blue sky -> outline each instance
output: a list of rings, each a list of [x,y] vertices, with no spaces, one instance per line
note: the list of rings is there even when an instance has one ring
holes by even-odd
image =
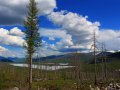
[[[43,37],[42,42],[43,40],[43,47],[39,50],[42,50],[43,54],[42,56],[55,55],[62,54],[66,52],[70,52],[83,51],[88,50],[92,44],[92,34],[95,29],[96,32],[98,41],[100,42],[104,42],[105,43],[108,50],[120,50],[120,20],[120,0],[37,0],[38,4],[38,9],[40,9],[39,15],[40,23],[39,22],[41,36]],[[11,57],[9,56],[16,57],[23,57],[25,56],[25,52],[22,45],[23,45],[24,39],[23,40],[24,34],[23,30],[25,30],[22,24],[23,20],[26,15],[26,6],[25,6],[28,2],[28,0],[14,0],[10,2],[12,3],[8,3],[8,0],[3,0],[5,1],[0,1],[1,4],[0,7],[1,8],[0,13],[2,13],[0,16],[0,48],[1,50],[0,55],[2,56]],[[12,52],[14,53],[12,54],[8,54]],[[2,12],[7,12],[5,13]],[[7,53],[8,55],[5,54]]]
[[[120,29],[120,0],[57,0],[58,2],[58,9],[57,11],[63,10],[67,10],[73,12],[78,13],[84,16],[87,16],[85,15],[89,16],[89,20],[95,22],[93,21],[97,21],[101,22],[101,28],[107,28],[116,29]]]
[[[109,29],[107,28],[114,29],[120,29],[120,1],[118,0],[76,0],[78,1],[72,0],[57,0],[57,6],[58,8],[54,10],[57,11],[66,10],[72,12],[80,14],[84,16],[88,15],[87,16],[90,18],[88,20],[95,22],[93,21],[99,21],[101,24],[101,28],[103,28],[107,29],[105,28]],[[53,27],[52,23],[48,21],[45,17],[42,17],[41,19],[42,23],[41,21],[41,26],[46,27],[46,26],[51,28],[52,27]]]

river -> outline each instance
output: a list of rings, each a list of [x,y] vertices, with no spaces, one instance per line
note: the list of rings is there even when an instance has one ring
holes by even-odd
[[[71,68],[75,66],[70,66],[66,65],[68,66],[59,65],[55,66],[56,65],[37,65],[33,64],[32,67],[34,69],[39,69],[51,71],[62,69],[69,68]],[[11,64],[13,63],[9,64],[16,67],[28,67],[28,64]]]

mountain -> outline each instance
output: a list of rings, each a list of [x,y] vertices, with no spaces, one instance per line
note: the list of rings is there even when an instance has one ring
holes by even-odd
[[[112,52],[102,52],[98,54],[97,53],[97,57],[107,56],[113,54]]]
[[[79,61],[83,61],[87,62],[91,60],[92,60],[92,55],[88,53],[68,53],[70,54],[60,55],[55,55],[57,56],[54,55],[46,57],[38,58],[33,59],[34,62],[39,62],[37,61],[52,63],[50,62],[55,63],[71,63],[75,62],[75,60]]]
[[[22,59],[14,57],[4,57],[0,56],[0,62],[20,62],[20,59],[22,63],[23,62]]]
[[[64,56],[65,55],[52,55],[50,56],[38,58],[34,58],[33,61],[35,62],[42,61],[46,61],[47,60],[60,58]]]
[[[113,52],[115,53],[109,52],[102,52],[104,53],[100,53],[97,55],[96,56],[97,59],[96,60],[97,63],[100,63],[105,60],[106,57],[106,62],[120,62],[120,52]],[[89,63],[94,64],[94,60],[93,60]]]
[[[63,55],[53,55],[45,57],[38,58],[34,58],[33,61],[34,62],[39,62],[37,61],[45,62],[49,62],[50,63],[52,62],[55,63],[53,62],[58,63],[71,63],[75,62],[75,60],[79,61],[83,61],[88,63],[92,63],[90,64],[94,63],[93,57],[93,53],[92,52],[90,53],[70,53]],[[106,56],[107,58],[107,62],[109,62],[120,61],[120,52],[113,52],[115,53],[109,52],[102,52],[104,53],[100,53],[96,55],[97,59],[97,63],[101,63],[102,60],[101,59],[102,56]],[[26,59],[24,58],[15,58],[9,57],[7,58],[0,56],[0,61],[3,62],[13,62],[20,63],[25,62]]]
[[[16,57],[9,57],[6,59],[12,60],[13,61],[17,59]]]
[[[0,60],[5,59],[4,57],[0,56]]]
[[[0,56],[0,62],[13,62],[11,59]]]
[[[13,60],[15,63],[23,63],[27,60],[24,58],[17,58]]]
[[[112,58],[120,58],[120,52],[115,52],[117,53],[113,53],[109,55],[108,56]]]
[[[7,59],[4,59],[0,60],[0,62],[14,62],[11,60]]]

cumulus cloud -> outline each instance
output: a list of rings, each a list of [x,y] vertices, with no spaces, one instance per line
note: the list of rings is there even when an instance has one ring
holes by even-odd
[[[74,45],[74,46],[78,47],[79,46],[80,48],[82,43],[84,47],[88,47],[88,43],[89,45],[92,37],[91,36],[93,35],[93,31],[96,31],[98,34],[100,23],[98,22],[92,22],[87,19],[88,18],[87,16],[83,17],[84,16],[79,15],[76,13],[69,12],[67,13],[64,11],[60,11],[62,12],[53,12],[48,16],[49,20],[53,22],[53,23],[58,25],[61,26],[65,31],[66,29],[66,33],[70,35],[71,35]]]
[[[53,44],[52,44],[48,42],[43,40],[43,46],[48,49],[55,51],[66,52],[71,52],[72,51],[73,52],[81,50],[89,49],[91,44],[90,45],[85,43],[79,44],[74,44],[73,42],[72,35],[68,34],[66,30],[58,29],[47,29],[44,28],[40,29],[40,32],[43,37],[48,37],[50,41],[50,42],[54,42]],[[52,41],[51,41],[50,37],[51,38],[51,36],[53,40],[53,38],[55,39]],[[60,39],[56,42],[55,40],[57,39]]]
[[[93,44],[92,39],[93,41],[93,33],[95,30],[97,37],[96,37],[98,41],[99,42],[105,42],[106,46],[108,50],[116,50],[120,49],[120,41],[119,43],[120,39],[120,32],[119,30],[115,31],[117,30],[109,30],[111,29],[107,30],[107,29],[102,30],[99,28],[100,24],[99,22],[92,22],[87,19],[88,17],[86,16],[84,17],[76,13],[69,12],[63,11],[59,12],[53,12],[48,16],[49,20],[53,22],[55,24],[61,26],[63,30],[65,30],[67,34],[68,34],[73,38],[70,40],[74,43],[70,46],[65,46],[66,49],[90,49],[91,45]]]
[[[51,49],[49,49],[45,47],[41,47],[40,49],[39,47],[39,53],[41,57],[44,57],[54,55],[59,55],[64,54],[59,51],[55,51]]]
[[[5,47],[0,46],[0,52],[3,52],[9,50],[5,48],[3,48]]]
[[[6,52],[9,50],[1,46],[0,47],[0,56],[6,56]]]
[[[20,36],[23,35],[23,33],[20,29],[16,28],[14,28],[9,31],[3,28],[0,28],[0,44],[10,45],[17,46],[23,46],[23,45],[25,41],[23,38],[23,37]],[[13,34],[14,34],[14,35],[13,36]]]
[[[56,39],[53,37],[49,37],[49,40],[54,41]]]
[[[13,50],[10,50],[4,47],[0,46],[0,56],[7,57],[16,57],[20,58],[24,56],[24,50],[21,52],[17,52]]]
[[[23,20],[27,13],[27,10],[26,5],[28,5],[29,1],[30,0],[14,0],[10,1],[6,0],[0,0],[0,15],[1,13],[0,18],[0,24],[18,24],[23,23]],[[56,0],[36,0],[38,4],[38,9],[40,10],[39,15],[45,15],[51,13],[56,7]]]
[[[75,44],[73,41],[74,41],[74,38],[72,38],[72,34],[68,34],[66,30],[60,29],[48,29],[42,28],[41,27],[40,32],[43,38],[44,37],[48,37],[49,40],[52,40],[50,41],[55,43],[52,44],[44,40],[42,40],[43,46],[39,51],[42,57],[48,56],[51,55],[58,55],[63,54],[67,52],[68,52],[85,51],[90,48],[91,45],[90,45],[87,43],[82,42],[84,43]],[[105,42],[107,49],[108,50],[120,50],[120,41],[119,43],[120,39],[120,31],[118,30],[112,30],[109,29],[105,30],[100,30],[96,33],[98,33],[97,40],[100,42]],[[14,46],[12,45],[22,46],[23,44],[24,39],[22,38],[24,34],[20,34],[20,36],[18,32],[20,31],[22,32],[19,33],[23,33],[21,30],[15,27],[15,28],[14,28],[10,30],[9,31],[5,29],[1,28],[0,31],[0,43],[5,45],[9,45]],[[0,46],[0,55],[10,57],[10,56],[13,57],[23,57],[25,55],[25,51],[23,49],[23,52],[15,52],[11,50],[9,50],[5,48]],[[14,31],[14,29],[16,29],[15,30],[12,34],[9,32]],[[57,42],[56,39],[59,39]],[[91,44],[93,42],[89,43]],[[16,32],[17,32],[18,33],[14,33]],[[17,30],[19,31],[16,31],[16,30]],[[79,37],[81,37],[80,35]],[[14,48],[16,48],[15,46]]]
[[[20,36],[20,37],[24,37],[26,35],[17,27],[13,28],[9,31],[10,36],[11,35]]]
[[[99,25],[101,25],[97,22],[93,23],[86,19],[88,18],[81,16],[77,14],[71,13],[72,15],[70,19],[63,21],[67,18],[69,18],[63,14],[62,15],[64,18],[62,21],[61,18],[60,20],[61,16],[59,16],[59,24],[57,20],[53,20],[51,16],[48,18],[56,24],[61,26],[63,28],[57,29],[52,29],[40,28],[40,33],[42,36],[43,37],[48,37],[49,40],[55,43],[49,43],[48,41],[42,40],[43,44],[43,47],[39,50],[42,50],[41,56],[57,55],[62,54],[68,52],[85,51],[86,49],[90,49],[92,43],[94,43],[91,40],[93,36],[93,31],[95,30],[97,34],[97,37],[96,37],[99,42],[105,42],[108,51],[109,50],[120,50],[120,31],[118,30],[114,30],[108,29],[100,30]],[[24,34],[19,28],[16,27],[10,30],[8,30],[1,28],[0,31],[0,44],[15,46],[22,46],[24,42],[24,38],[23,40]],[[18,52],[18,53],[12,51],[0,46],[1,53],[0,54],[1,55],[5,55],[6,53],[9,55],[11,55],[13,57],[18,55],[19,56],[24,56],[25,54],[24,50],[22,53]],[[76,25],[72,25],[75,26],[71,28],[69,24],[71,24],[74,19],[72,19],[72,17],[77,17],[75,20],[76,22],[78,19],[78,26]],[[76,28],[76,26],[78,27],[80,28]],[[11,52],[13,52],[12,55],[11,54]],[[70,21],[71,19],[73,20],[71,21]],[[82,18],[82,22],[81,20]],[[83,24],[80,24],[81,23]],[[57,40],[58,39],[60,40]]]
[[[120,30],[116,30],[108,29],[105,30],[106,29],[99,31],[98,41],[100,42],[104,42],[106,44],[106,48],[109,50],[120,50]]]
[[[52,29],[54,30],[50,29],[46,29],[42,28],[41,30],[40,28],[40,32],[43,37],[47,37],[51,38],[51,36],[53,40],[53,38],[56,39],[60,39],[60,41],[55,43],[57,44],[56,45],[58,49],[62,48],[66,46],[70,46],[73,45],[72,36],[70,34],[66,34],[68,33],[64,30],[56,29],[57,30]],[[46,46],[51,47],[53,48],[53,45],[51,45],[49,46],[47,43]]]

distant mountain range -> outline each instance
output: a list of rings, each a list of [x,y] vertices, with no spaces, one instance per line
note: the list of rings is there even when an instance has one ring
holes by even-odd
[[[92,56],[88,53],[68,53],[70,54],[60,55],[54,55],[46,57],[39,58],[33,59],[33,61],[38,62],[38,61],[52,63],[50,62],[57,63],[69,63],[75,61],[75,60],[79,60],[80,62],[80,60],[84,61],[88,61],[91,57]]]
[[[24,62],[26,60],[24,58],[20,58],[12,57],[4,57],[0,56],[0,62]]]
[[[97,56],[97,60],[96,58],[97,62],[97,63],[101,63],[104,59],[105,60],[106,57],[106,62],[111,62],[120,61],[120,52],[113,52],[115,53],[111,52],[102,52],[104,53],[99,53]],[[94,61],[93,59],[91,63],[92,63],[93,65]]]
[[[88,63],[93,63],[93,53],[68,53],[70,54],[60,55],[55,55],[39,58],[34,58],[33,61],[36,62],[40,61],[43,62],[49,62],[64,63],[62,62],[67,63],[68,63],[72,62],[76,60],[79,60],[84,61]],[[116,53],[108,52],[102,52],[104,53],[100,53],[95,56],[100,57],[106,55],[106,56],[109,60],[107,61],[120,61],[120,52],[114,52]],[[17,63],[21,62],[25,62],[25,58],[15,58],[9,57],[7,58],[0,56],[0,62],[19,62]],[[101,62],[100,58],[98,61],[99,62]]]
[[[7,58],[0,56],[0,62],[13,62],[13,58]]]
[[[116,53],[109,54],[108,56],[112,58],[119,58],[120,60],[120,52],[116,52]]]

